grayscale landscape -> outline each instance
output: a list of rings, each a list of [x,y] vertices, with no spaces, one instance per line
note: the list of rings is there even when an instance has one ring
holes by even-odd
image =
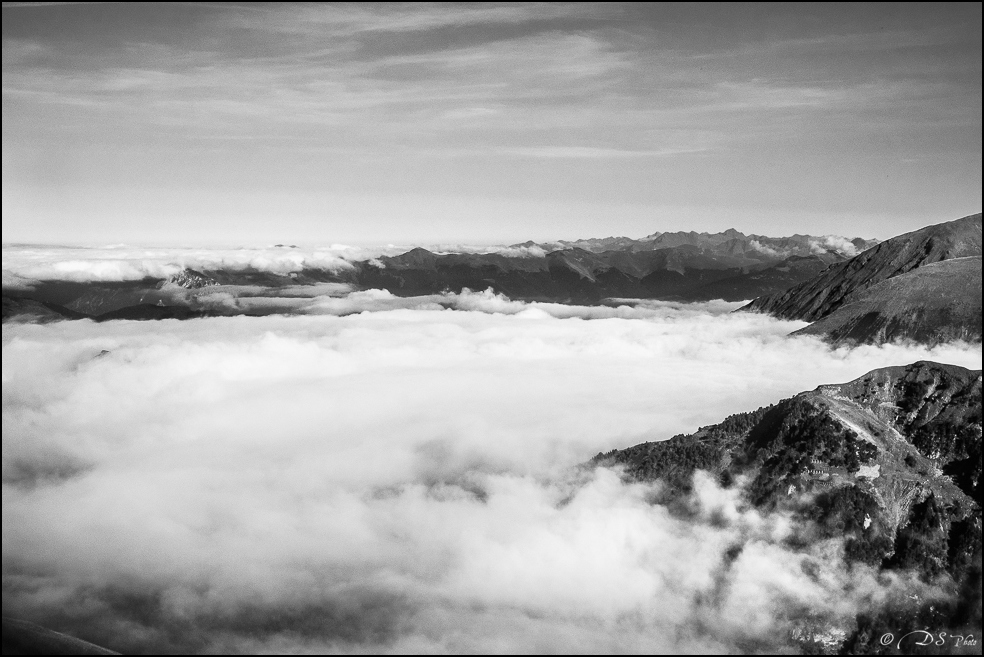
[[[982,634],[981,5],[977,3],[178,4],[3,3],[2,486],[3,654],[980,654]]]

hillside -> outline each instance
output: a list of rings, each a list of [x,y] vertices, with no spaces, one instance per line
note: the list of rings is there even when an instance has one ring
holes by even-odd
[[[787,289],[798,283],[808,280],[821,273],[833,262],[840,262],[840,259],[833,259],[826,255],[794,256],[770,267],[718,280],[701,286],[690,293],[693,300],[705,300],[722,299],[728,301],[738,301],[757,297],[778,289]]]
[[[39,323],[45,323],[67,319],[82,319],[88,317],[86,314],[69,309],[54,303],[38,301],[33,299],[3,294],[2,317],[3,322],[11,320]]]
[[[920,267],[944,260],[982,255],[981,228],[981,213],[935,225],[889,239],[842,263],[833,265],[816,277],[783,291],[757,298],[743,309],[767,313],[786,319],[816,321],[825,317],[851,300],[851,296],[882,281],[911,271]]]
[[[981,257],[967,257],[936,262],[880,282],[850,295],[842,306],[797,333],[824,336],[834,343],[881,343],[906,339],[928,344],[936,344],[954,340],[980,342],[982,338],[982,284]]]

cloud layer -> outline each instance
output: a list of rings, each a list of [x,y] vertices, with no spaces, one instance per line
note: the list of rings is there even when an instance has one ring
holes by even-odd
[[[343,245],[302,249],[283,246],[226,248],[147,247],[120,245],[87,248],[32,245],[5,245],[3,251],[4,285],[14,284],[17,278],[32,280],[62,280],[80,282],[141,280],[146,277],[161,279],[180,272],[183,268],[240,270],[249,269],[285,274],[309,267],[337,271],[352,267],[350,262],[402,251],[400,247],[385,247],[369,250]]]
[[[76,247],[37,245],[3,245],[3,287],[22,288],[37,280],[54,280],[86,282],[133,281],[148,277],[162,279],[177,273],[186,268],[211,270],[218,269],[237,271],[248,269],[283,275],[309,268],[336,272],[352,268],[350,263],[403,254],[416,245],[387,245],[360,247],[340,244],[318,247],[299,247],[295,245],[274,245],[263,247],[215,247],[211,248],[147,247],[120,244],[97,247]],[[426,247],[434,253],[498,254],[513,258],[542,257],[547,253],[538,246],[473,245],[463,244],[437,244]]]
[[[622,484],[614,472],[580,473],[573,467],[600,451],[669,437],[825,383],[849,380],[875,367],[927,358],[980,368],[981,348],[952,345],[932,350],[894,346],[831,350],[815,339],[784,337],[802,324],[728,313],[729,305],[593,308],[528,306],[477,293],[457,300],[459,311],[421,305],[345,316],[237,317],[175,322],[74,322],[3,326],[3,613],[28,618],[124,650],[224,651],[564,652],[707,652],[781,649],[804,621],[822,626],[850,616],[855,606],[911,586],[901,581],[889,586],[839,568],[836,543],[801,554],[784,546],[789,519],[761,516],[706,479],[697,479],[694,518],[685,521],[650,503],[649,487]]]

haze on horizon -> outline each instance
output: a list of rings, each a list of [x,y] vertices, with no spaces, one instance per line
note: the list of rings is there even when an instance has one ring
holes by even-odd
[[[828,233],[883,238],[981,211],[981,4],[758,5],[426,4],[370,5],[55,4],[3,3],[3,241],[7,243],[391,243],[396,242],[501,243],[680,230],[716,231],[731,227],[761,234]]]

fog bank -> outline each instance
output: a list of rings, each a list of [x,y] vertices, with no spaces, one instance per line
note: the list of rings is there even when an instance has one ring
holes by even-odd
[[[842,569],[836,542],[798,553],[785,546],[790,520],[744,508],[735,492],[698,477],[694,519],[683,520],[650,503],[651,487],[623,484],[615,471],[585,474],[574,467],[600,451],[670,437],[820,385],[850,380],[874,368],[929,359],[980,369],[982,346],[952,345],[931,349],[895,345],[832,350],[816,339],[785,337],[804,324],[729,312],[733,304],[645,304],[615,308],[524,304],[485,293],[455,296],[452,310],[426,299],[390,309],[360,302],[356,294],[313,300],[321,304],[349,302],[359,314],[215,318],[185,321],[3,325],[3,611],[124,651],[523,652],[730,652],[782,650],[795,628],[847,618],[879,596],[905,594],[912,583],[876,581],[863,571]]]

